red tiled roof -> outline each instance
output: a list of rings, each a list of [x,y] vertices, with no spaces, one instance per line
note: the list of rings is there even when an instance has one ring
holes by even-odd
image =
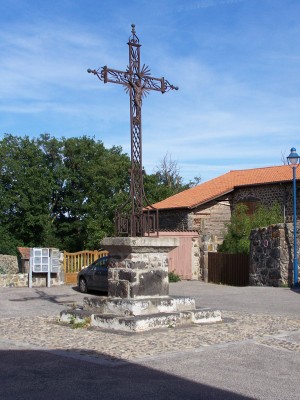
[[[251,185],[268,184],[280,182],[291,181],[292,179],[292,168],[288,165],[284,165],[282,166],[277,166],[244,170],[234,170],[197,186],[179,193],[155,204],[153,206],[158,209],[181,208],[193,208],[197,206],[219,197],[232,191],[237,187],[242,186]],[[297,179],[300,179],[300,168],[297,168]]]
[[[23,247],[19,247],[17,248],[21,255],[22,260],[23,259],[28,259],[29,261],[30,257],[30,248]]]

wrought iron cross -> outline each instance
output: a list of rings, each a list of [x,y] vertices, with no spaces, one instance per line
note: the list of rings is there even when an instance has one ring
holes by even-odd
[[[87,69],[89,73],[92,73],[105,83],[110,82],[120,84],[124,86],[126,91],[130,96],[130,115],[131,137],[131,166],[130,193],[127,202],[116,211],[116,234],[119,236],[144,236],[147,234],[154,233],[158,234],[158,211],[149,204],[145,195],[143,181],[142,152],[142,117],[141,113],[142,103],[142,99],[151,91],[158,91],[162,93],[179,88],[172,85],[163,78],[156,78],[151,76],[149,67],[144,64],[141,68],[140,59],[140,43],[135,31],[135,25],[131,24],[132,28],[131,35],[128,42],[129,50],[129,64],[126,71],[122,71],[109,68],[105,66],[96,70]]]

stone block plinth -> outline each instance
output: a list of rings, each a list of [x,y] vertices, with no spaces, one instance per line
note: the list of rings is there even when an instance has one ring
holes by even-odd
[[[63,310],[60,315],[60,321],[64,323],[77,323],[88,322],[91,326],[104,329],[131,332],[141,332],[154,329],[180,326],[183,325],[222,322],[220,310],[196,309],[195,299],[188,297],[168,297],[169,292],[168,271],[168,253],[179,245],[179,238],[161,237],[145,237],[129,238],[114,237],[104,239],[101,244],[110,254],[110,259],[108,271],[108,297],[85,298],[83,307],[73,310]]]
[[[141,332],[155,329],[182,326],[195,324],[199,325],[209,323],[217,323],[222,321],[220,310],[200,309],[195,308],[195,301],[191,298],[181,298],[162,298],[133,300],[101,298],[97,299],[86,298],[83,309],[65,310],[60,313],[60,321],[63,323],[81,323],[88,322],[91,326],[108,330],[131,332]]]
[[[108,282],[108,297],[132,299],[147,297],[168,296],[169,292],[168,273],[168,253],[179,245],[179,238],[153,237],[112,237],[103,239],[101,245],[104,249],[109,251],[110,255]]]
[[[180,312],[195,309],[195,299],[188,297],[151,297],[140,299],[127,299],[113,298],[95,297],[97,298],[86,297],[84,300],[84,309],[92,311],[97,314],[122,315],[122,316],[145,315],[156,313]]]

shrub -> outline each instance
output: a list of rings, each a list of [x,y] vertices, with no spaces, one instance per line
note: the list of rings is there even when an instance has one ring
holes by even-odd
[[[277,223],[283,222],[283,217],[280,206],[277,202],[270,208],[265,207],[267,206],[260,205],[251,216],[247,214],[248,208],[245,204],[238,204],[232,214],[230,223],[227,224],[227,231],[223,243],[218,247],[218,251],[226,253],[240,253],[249,254],[250,250],[250,233],[252,229],[271,225]]]
[[[180,276],[173,271],[168,274],[169,278],[169,282],[176,282],[181,281],[181,280]]]

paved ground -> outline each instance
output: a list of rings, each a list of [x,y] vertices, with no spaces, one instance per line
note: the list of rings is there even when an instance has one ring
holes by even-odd
[[[136,334],[106,332],[94,329],[74,329],[57,324],[57,318],[61,310],[82,301],[83,295],[68,286],[45,288],[0,288],[0,399],[84,399],[92,396],[97,399],[214,399],[299,399],[300,387],[300,291],[293,291],[287,288],[274,288],[252,287],[240,288],[192,282],[180,282],[170,285],[170,294],[195,297],[198,306],[222,309],[224,322],[218,324],[169,329]]]

